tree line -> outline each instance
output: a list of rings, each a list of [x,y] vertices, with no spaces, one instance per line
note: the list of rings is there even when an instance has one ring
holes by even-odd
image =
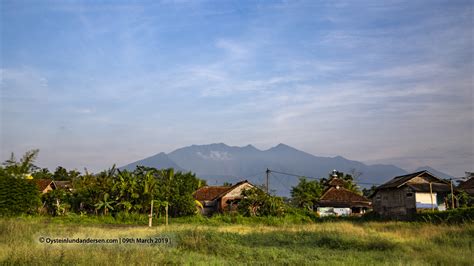
[[[192,172],[176,172],[172,169],[158,169],[141,166],[132,171],[118,169],[114,166],[107,170],[94,174],[87,171],[83,174],[75,170],[68,170],[60,166],[52,173],[46,168],[39,168],[34,163],[39,151],[33,150],[27,152],[19,161],[12,155],[0,168],[0,213],[6,214],[33,213],[41,212],[51,215],[65,215],[71,212],[80,214],[105,215],[114,215],[118,213],[136,213],[140,214],[153,213],[158,216],[166,212],[172,217],[192,215],[199,211],[200,203],[194,200],[193,193],[199,188],[206,185],[206,181],[199,178]],[[238,209],[241,214],[247,216],[279,216],[284,215],[292,208],[298,208],[313,212],[316,205],[322,195],[329,187],[329,182],[334,174],[343,181],[344,188],[359,194],[371,193],[370,189],[361,191],[354,181],[353,175],[340,172],[336,172],[325,178],[310,181],[302,177],[297,185],[291,189],[291,199],[285,200],[280,197],[269,195],[260,188],[251,189],[243,192],[244,199],[238,204]],[[57,189],[41,195],[31,179],[50,179],[58,181],[71,181],[73,189]]]
[[[149,213],[152,207],[157,215],[161,215],[165,210],[169,210],[169,215],[173,217],[190,215],[196,213],[196,202],[191,194],[200,187],[206,185],[205,181],[200,179],[190,172],[176,172],[172,169],[158,169],[140,166],[133,171],[121,170],[114,167],[96,174],[87,172],[83,174],[75,170],[68,170],[59,166],[53,174],[46,168],[41,169],[33,164],[38,154],[38,150],[28,151],[18,162],[13,155],[0,168],[0,212],[4,214],[37,213],[38,209],[51,215],[64,215],[70,212],[82,214],[113,215],[120,212],[127,213]],[[48,179],[70,181],[73,189],[57,189],[41,195],[32,179]]]

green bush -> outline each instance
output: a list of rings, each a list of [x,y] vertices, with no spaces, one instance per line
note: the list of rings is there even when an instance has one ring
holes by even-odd
[[[452,224],[474,222],[474,208],[472,207],[470,208],[460,208],[451,210],[443,211],[436,211],[420,213],[416,213],[413,220],[422,222],[439,223],[447,223]]]
[[[41,204],[39,192],[35,184],[24,179],[16,178],[12,176],[5,173],[1,173],[0,176],[0,214],[5,216],[10,215],[33,214],[38,212],[38,208]]]
[[[282,198],[269,195],[262,190],[258,188],[250,188],[252,189],[243,190],[242,193],[243,199],[239,202],[238,206],[238,210],[242,215],[247,216],[281,216],[285,215],[285,205]]]

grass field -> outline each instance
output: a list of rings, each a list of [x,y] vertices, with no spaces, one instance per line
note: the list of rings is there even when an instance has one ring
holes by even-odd
[[[333,222],[288,224],[284,222],[267,225],[263,223],[218,223],[201,220],[197,223],[180,220],[174,221],[167,227],[161,225],[150,228],[140,225],[131,225],[80,223],[63,218],[21,217],[21,218],[0,218],[0,263],[5,264],[46,264],[50,265],[75,264],[106,264],[110,265],[125,264],[215,264],[323,264],[353,264],[357,265],[406,264],[474,265],[474,224],[451,225],[401,222],[362,222],[339,221]],[[47,244],[38,242],[39,237],[102,238],[146,238],[166,235],[172,239],[172,245],[144,244]]]

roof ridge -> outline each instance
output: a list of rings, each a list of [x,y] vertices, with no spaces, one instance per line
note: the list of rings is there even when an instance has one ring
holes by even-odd
[[[224,195],[238,186],[242,184],[247,182],[248,183],[250,184],[251,183],[247,181],[249,180],[245,180],[238,182],[235,184],[229,187],[229,189],[219,194],[215,197],[212,199],[214,200]]]

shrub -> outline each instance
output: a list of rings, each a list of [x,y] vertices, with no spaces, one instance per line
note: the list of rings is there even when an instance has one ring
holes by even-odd
[[[41,204],[39,192],[35,184],[24,179],[16,178],[12,176],[5,173],[1,173],[0,176],[0,215],[11,215],[30,214],[37,213],[39,205]]]
[[[414,214],[414,220],[417,221],[427,222],[434,223],[451,223],[449,224],[458,223],[466,223],[474,221],[474,208],[473,207],[469,208],[460,208],[451,210],[443,211],[433,211],[421,213]]]
[[[269,195],[262,190],[258,188],[252,188],[241,192],[244,197],[239,203],[238,208],[239,212],[245,216],[283,216],[285,213],[285,205],[282,198]]]

